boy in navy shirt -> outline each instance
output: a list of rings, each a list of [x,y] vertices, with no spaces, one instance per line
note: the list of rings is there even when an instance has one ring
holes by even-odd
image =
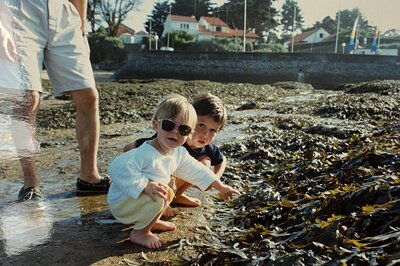
[[[219,97],[209,94],[202,95],[196,98],[193,103],[197,116],[197,122],[194,132],[183,145],[188,150],[189,154],[207,166],[213,169],[214,173],[220,178],[225,170],[226,164],[226,159],[220,150],[213,142],[218,132],[220,132],[224,126],[227,120],[227,113],[225,105]],[[180,177],[175,177],[176,189],[175,197],[172,203],[187,206],[197,207],[201,205],[201,201],[199,199],[187,196],[184,192],[191,187],[192,184],[185,182]],[[124,152],[138,147],[148,140],[155,138],[156,134],[151,137],[139,139],[132,143],[128,144],[124,147]],[[178,213],[170,207],[164,214],[165,217],[172,217]]]

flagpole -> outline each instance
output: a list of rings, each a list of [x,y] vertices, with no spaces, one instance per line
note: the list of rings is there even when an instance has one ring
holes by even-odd
[[[294,32],[295,28],[296,16],[296,6],[294,6],[294,14],[293,18],[292,33],[292,42],[291,49],[291,53],[293,53],[294,49]]]
[[[339,34],[340,22],[341,11],[339,9],[338,16],[337,29],[336,33],[336,37],[335,50],[335,54],[337,54],[338,48],[338,38]]]
[[[379,49],[380,45],[380,36],[381,38],[380,34],[381,35],[379,31],[378,30],[378,35],[377,48],[377,52],[379,55],[379,50],[380,48]]]
[[[169,47],[170,37],[170,33],[172,26],[172,19],[171,15],[172,17],[171,13],[172,9],[172,5],[170,3],[169,10],[169,17],[170,15],[171,22],[169,26],[169,28],[167,36],[167,49],[169,49],[170,45]]]
[[[359,27],[359,21],[361,20],[360,11],[359,13],[359,20],[357,20],[356,31],[356,36],[355,43],[354,54],[358,54],[357,53],[359,42],[359,37],[360,33],[359,30],[360,32]]]
[[[247,26],[246,23],[247,17],[246,19],[247,15],[247,0],[244,0],[244,19],[243,36],[243,52],[246,52],[246,34],[247,28],[246,30]]]
[[[358,14],[354,22],[353,28],[351,34],[349,43],[348,47],[348,51],[350,54],[354,54],[355,52],[356,41],[356,33],[357,27],[359,16]]]

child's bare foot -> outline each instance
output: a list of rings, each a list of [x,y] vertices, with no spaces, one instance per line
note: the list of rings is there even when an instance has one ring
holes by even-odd
[[[157,237],[157,236],[150,232],[142,232],[137,230],[133,230],[130,234],[130,241],[135,244],[146,247],[146,248],[153,249],[160,248],[165,242]]]
[[[169,206],[165,211],[162,216],[166,218],[171,218],[175,216],[179,213],[178,211]]]
[[[177,204],[183,205],[186,206],[197,207],[201,205],[201,201],[200,200],[196,198],[190,197],[184,194],[180,194],[182,195],[176,195],[172,203]]]
[[[153,226],[151,230],[154,231],[163,231],[161,232],[168,231],[173,231],[177,228],[176,227],[173,223],[165,221],[159,220],[158,220]]]

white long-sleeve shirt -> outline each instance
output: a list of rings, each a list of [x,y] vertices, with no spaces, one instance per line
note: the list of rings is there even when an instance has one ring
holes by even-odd
[[[172,154],[167,155],[163,155],[147,142],[137,148],[120,155],[113,160],[108,169],[108,172],[112,179],[112,183],[108,193],[107,202],[111,205],[116,204],[129,197],[137,198],[147,185],[150,180],[158,182],[168,186],[172,174],[204,190],[210,186],[217,178],[213,172],[207,167],[199,162],[190,155],[184,147],[179,147],[173,150]]]

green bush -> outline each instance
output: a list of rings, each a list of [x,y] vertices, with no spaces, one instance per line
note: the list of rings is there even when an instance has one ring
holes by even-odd
[[[254,46],[254,51],[257,52],[276,53],[286,52],[288,51],[282,44],[276,43],[260,43]]]
[[[175,31],[171,33],[170,32],[169,36],[165,36],[160,39],[161,46],[159,44],[159,47],[163,46],[168,46],[174,48],[175,52],[177,50],[189,50],[192,44],[196,42],[196,36],[194,35],[188,34],[187,32],[183,31]]]
[[[121,39],[117,37],[113,37],[105,36],[101,34],[95,34],[89,37],[88,39],[91,51],[90,58],[92,63],[101,63],[106,61],[109,62],[120,62],[124,61],[125,54],[124,51],[124,45]]]

